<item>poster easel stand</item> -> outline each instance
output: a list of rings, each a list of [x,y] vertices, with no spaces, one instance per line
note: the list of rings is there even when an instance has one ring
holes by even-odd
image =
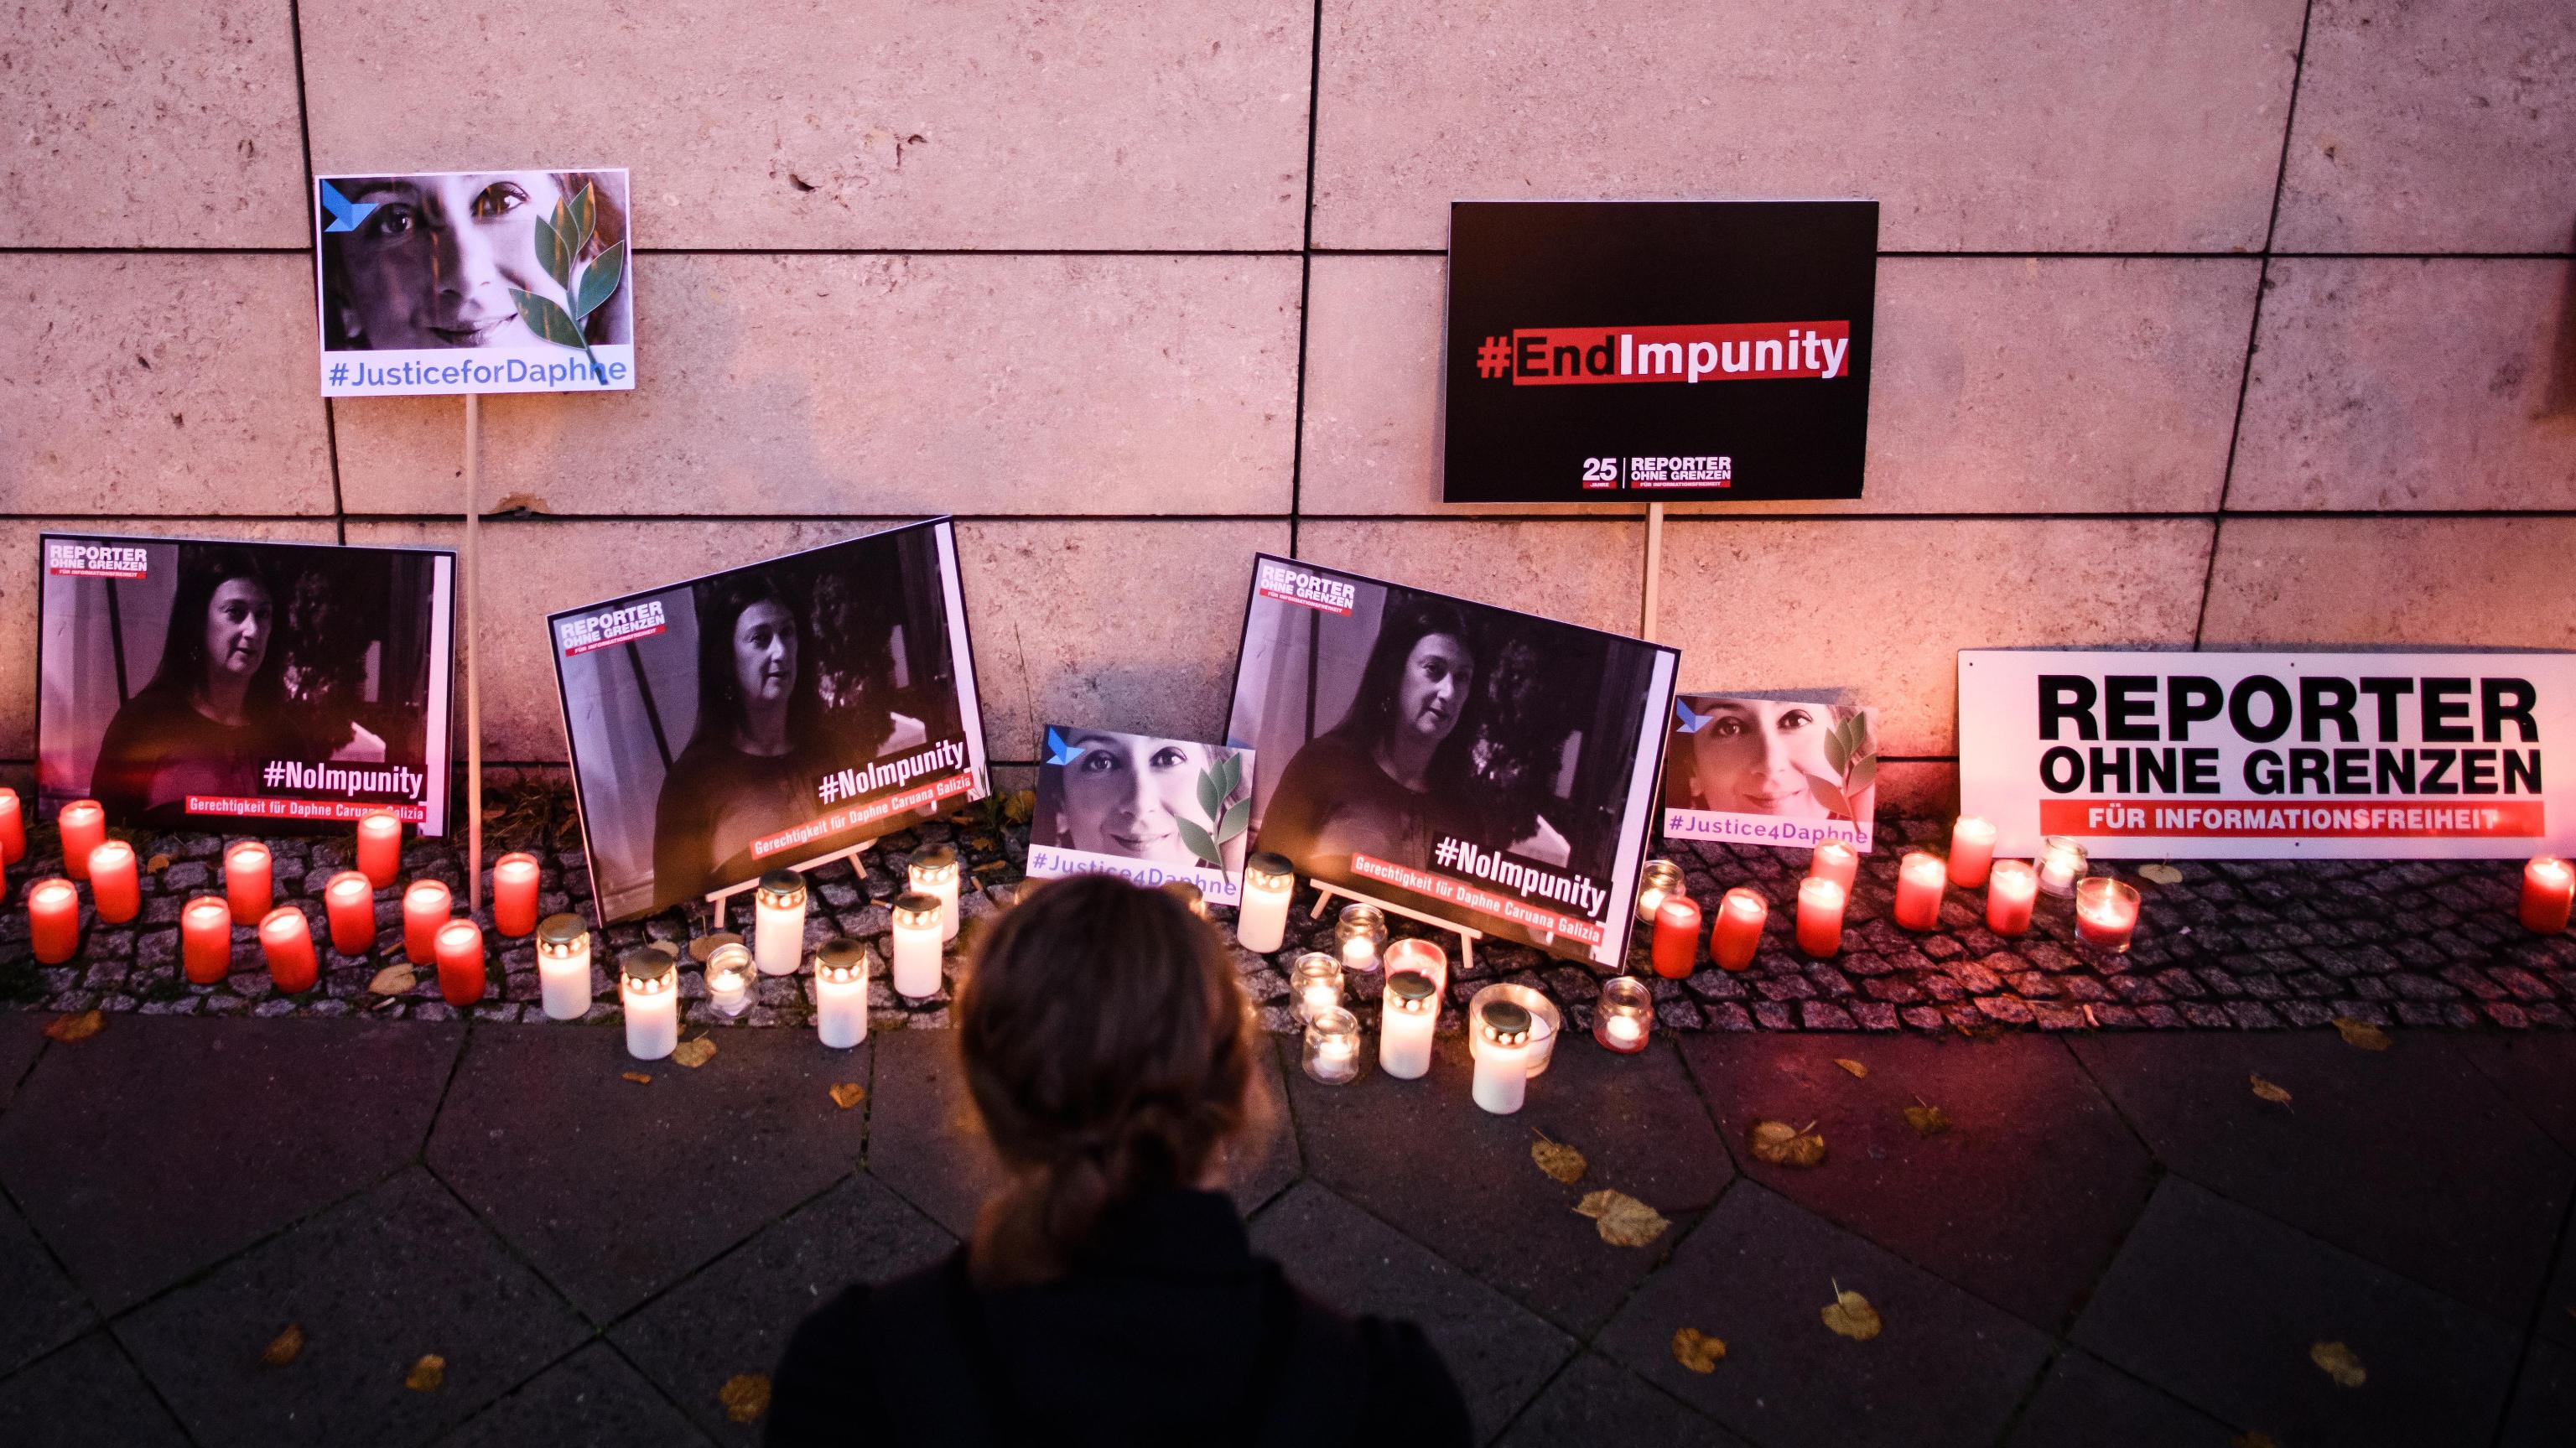
[[[718,932],[724,931],[728,903],[733,897],[756,890],[759,881],[753,879],[704,896],[711,910],[712,930]],[[805,873],[827,864],[843,860],[851,860],[874,845],[875,840],[866,840],[830,854],[802,862],[791,867],[800,873]]]
[[[466,874],[469,911],[479,911],[481,900],[483,827],[479,685],[480,640],[475,630],[476,602],[479,589],[479,393],[465,393],[464,531],[462,597],[462,626],[466,641],[465,693],[466,705],[468,864]]]
[[[1473,975],[1473,946],[1475,941],[1484,938],[1484,933],[1441,918],[1394,904],[1383,899],[1317,880],[1311,882],[1319,894],[1308,918],[1319,919],[1333,897],[1338,896],[1355,903],[1367,904],[1390,914],[1402,916],[1458,937],[1460,964],[1455,976]]]
[[[1657,642],[1660,559],[1664,521],[1664,504],[1660,502],[1647,503],[1643,569],[1640,638],[1648,643]]]

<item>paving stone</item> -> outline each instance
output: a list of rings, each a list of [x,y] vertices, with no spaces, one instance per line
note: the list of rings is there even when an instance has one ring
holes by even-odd
[[[2576,1435],[2576,1352],[2547,1342],[2535,1342],[2526,1356],[2497,1448],[2564,1448]]]
[[[512,1448],[541,1443],[551,1448],[700,1448],[709,1441],[611,1347],[594,1341],[493,1404],[438,1442],[440,1448]]]
[[[938,1262],[955,1247],[955,1238],[879,1182],[854,1174],[669,1290],[611,1331],[610,1340],[717,1443],[756,1444],[760,1426],[733,1424],[718,1396],[725,1381],[740,1373],[772,1374],[796,1325],[807,1314],[853,1283],[879,1283]]]
[[[104,1311],[115,1312],[382,1177],[418,1153],[459,1045],[461,1032],[363,1022],[197,1020],[138,1016],[119,1019],[85,1042],[47,1052],[0,1121],[0,1176],[38,1231]]]
[[[1291,1280],[1320,1300],[1348,1313],[1406,1319],[1420,1325],[1438,1351],[1467,1402],[1476,1441],[1490,1442],[1578,1348],[1572,1338],[1311,1179],[1295,1186],[1253,1220],[1251,1235],[1255,1250],[1282,1263]]]
[[[2519,1348],[2519,1330],[2178,1177],[2165,1180],[2073,1330],[2073,1341],[2167,1393],[2244,1431],[2262,1431],[2283,1444],[2404,1445],[2486,1441],[2501,1416]],[[2345,1342],[2370,1375],[2364,1390],[2342,1389],[2309,1360],[2310,1349],[2321,1340]]]
[[[17,1088],[46,1044],[42,1031],[53,1017],[31,1013],[0,1013],[0,1110],[5,1110],[13,1099]]]
[[[7,1306],[0,1314],[0,1377],[74,1337],[97,1320],[79,1289],[71,1282],[15,1209],[0,1199],[0,1303]]]
[[[2194,1444],[2217,1448],[2230,1442],[2234,1435],[2222,1424],[2078,1349],[2069,1348],[2054,1363],[2003,1448],[2176,1448]]]
[[[1947,1038],[1732,1040],[1702,1036],[1682,1048],[1746,1173],[1787,1197],[2046,1331],[2062,1328],[2113,1254],[2153,1187],[2153,1162],[2061,1044],[2025,1035],[1975,1042]],[[1804,1170],[1760,1163],[1740,1149],[1754,1121],[1814,1122],[1830,1153],[1822,1167]],[[1903,1116],[1918,1101],[1940,1107],[1954,1122],[1949,1132],[1923,1138]],[[1858,1059],[1871,1074],[1855,1080],[1834,1058]]]
[[[94,1333],[0,1382],[0,1442],[18,1448],[189,1448],[190,1440],[107,1333]]]
[[[2387,1053],[2357,1051],[2330,1033],[2244,1035],[2173,1050],[2122,1036],[2074,1040],[2071,1047],[2166,1168],[2508,1322],[2524,1322],[2576,1181],[2576,1163],[2506,1102],[2498,1091],[2447,1039],[2401,1030]],[[2254,1097],[2248,1077],[2259,1074],[2292,1093],[2287,1108]]]
[[[1594,1353],[1586,1352],[1572,1361],[1522,1413],[1501,1440],[1498,1448],[1703,1448],[1750,1448],[1746,1441],[1715,1424],[1639,1378]]]
[[[2046,1362],[2047,1341],[2040,1333],[1753,1181],[1735,1185],[1660,1271],[1646,1282],[1596,1340],[1599,1350],[1742,1435],[1764,1445],[1863,1448],[1993,1442]],[[1882,1315],[1885,1329],[1873,1342],[1855,1344],[1832,1333],[1818,1319],[1837,1285],[1866,1296]],[[1674,1331],[1688,1325],[1727,1340],[1729,1356],[1713,1375],[1692,1374],[1673,1360],[1669,1348]]]
[[[1671,1239],[1646,1249],[1610,1249],[1573,1206],[1587,1190],[1613,1186],[1682,1221],[1711,1203],[1734,1175],[1727,1153],[1680,1059],[1659,1040],[1637,1055],[1623,1057],[1571,1033],[1560,1041],[1548,1070],[1530,1083],[1525,1107],[1514,1116],[1495,1116],[1476,1107],[1469,1094],[1472,1066],[1464,1036],[1436,1041],[1432,1071],[1420,1081],[1402,1081],[1374,1068],[1348,1087],[1326,1087],[1298,1073],[1290,1078],[1291,1099],[1309,1173],[1336,1191],[1562,1327],[1585,1334],[1607,1319],[1634,1284],[1671,1250]],[[1589,1175],[1569,1187],[1540,1173],[1529,1154],[1540,1133],[1578,1148],[1589,1161]]]
[[[2452,1043],[2527,1117],[2540,1126],[2563,1149],[2576,1155],[2576,1037],[2537,1034],[2519,1036],[2473,1035],[2457,1037]]]
[[[118,1320],[113,1330],[200,1443],[214,1445],[418,1443],[452,1426],[580,1343],[588,1331],[568,1305],[520,1262],[427,1172],[415,1166],[228,1262],[215,1271]],[[289,1324],[301,1326],[307,1343],[290,1369],[269,1368],[260,1361],[264,1345]],[[403,1381],[412,1363],[429,1352],[446,1358],[445,1383],[435,1392],[412,1392]]]
[[[711,1062],[693,1071],[667,1060],[639,1064],[624,1054],[622,1031],[550,1027],[479,1030],[459,1066],[428,1148],[427,1161],[479,1214],[596,1322],[612,1320],[851,1170],[862,1151],[865,1114],[837,1108],[827,1094],[833,1083],[868,1080],[870,1046],[832,1052],[805,1032],[728,1032]],[[622,1079],[630,1069],[653,1077],[648,1086]]]

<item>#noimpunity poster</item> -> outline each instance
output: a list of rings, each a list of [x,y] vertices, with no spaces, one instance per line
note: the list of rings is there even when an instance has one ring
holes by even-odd
[[[261,832],[344,823],[385,808],[432,837],[445,833],[450,769],[449,717],[454,555],[446,550],[44,534],[39,602],[38,798],[45,819],[71,798],[96,797],[113,825],[226,832],[244,821]]]
[[[1808,848],[1833,840],[1867,853],[1872,847],[1877,761],[1876,708],[1797,700],[1683,694],[1674,699],[1672,735],[1667,746],[1663,830],[1668,840],[1697,840]]]
[[[1178,879],[1195,884],[1211,904],[1239,905],[1241,874],[1248,844],[1253,751],[1178,739],[1049,725],[1039,768],[1027,871],[1033,879],[1084,873],[1113,873],[1150,888]]]
[[[1228,731],[1230,744],[1255,749],[1261,759],[1251,815],[1257,849],[1283,854],[1306,876],[1573,959],[1623,963],[1643,845],[1652,817],[1678,652],[1674,649],[1263,554],[1257,557]]]
[[[323,176],[314,181],[322,395],[327,397],[519,392],[631,390],[635,385],[628,176],[623,168]]]
[[[881,532],[548,617],[590,867],[603,924],[744,885],[766,871],[831,855],[991,792],[951,522],[942,519]]]

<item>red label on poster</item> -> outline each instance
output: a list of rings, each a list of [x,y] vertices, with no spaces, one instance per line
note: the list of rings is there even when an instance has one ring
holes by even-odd
[[[2545,804],[2537,798],[2472,805],[2397,803],[2371,805],[2289,804],[2250,801],[2105,800],[2059,799],[2039,802],[2042,833],[2086,837],[2126,837],[2236,839],[2316,838],[2397,839],[2539,838],[2545,834]]]
[[[1537,930],[1555,933],[1588,946],[1599,945],[1607,934],[1598,924],[1485,891],[1463,882],[1398,865],[1360,852],[1352,857],[1351,873],[1362,878],[1395,886]]]
[[[867,803],[833,810],[793,828],[754,840],[748,850],[755,860],[825,839],[835,834],[969,792],[975,784],[972,773],[960,773]]]
[[[318,801],[282,798],[250,798],[188,795],[184,804],[186,814],[306,822],[354,822],[376,813],[388,813],[408,824],[425,824],[428,817],[426,806],[354,801]]]

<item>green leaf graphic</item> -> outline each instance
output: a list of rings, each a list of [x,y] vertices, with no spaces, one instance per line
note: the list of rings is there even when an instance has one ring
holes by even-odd
[[[1843,788],[1820,776],[1806,775],[1813,796],[1831,812],[1847,815],[1854,813]]]
[[[595,235],[596,199],[591,186],[586,185],[567,203],[558,203],[568,216],[570,225],[564,228],[570,256],[577,258],[588,249]]]
[[[1228,842],[1243,834],[1248,825],[1249,800],[1236,801],[1226,810],[1217,830],[1215,838],[1220,842]]]
[[[625,244],[620,242],[609,248],[585,267],[578,288],[572,293],[575,305],[572,314],[577,321],[585,321],[616,292],[621,280],[625,257]]]
[[[1202,813],[1211,826],[1218,821],[1223,811],[1225,790],[1222,780],[1222,766],[1200,772],[1196,781],[1196,799]]]
[[[1837,775],[1845,774],[1849,766],[1851,750],[1843,726],[1837,725],[1829,730],[1824,742],[1825,757],[1830,769]]]
[[[1175,823],[1180,836],[1196,858],[1209,866],[1221,866],[1222,856],[1216,843],[1206,831],[1193,822],[1175,817]]]
[[[1233,753],[1228,755],[1222,767],[1224,774],[1224,793],[1229,797],[1241,790],[1243,786],[1243,754]]]
[[[511,293],[523,320],[541,339],[571,348],[586,350],[586,340],[579,328],[560,306],[548,299],[513,287]]]
[[[1873,785],[1877,768],[1876,758],[1873,754],[1856,761],[1844,778],[1843,789],[1851,795],[1856,796],[1866,791]]]
[[[554,219],[539,217],[534,224],[535,254],[545,272],[560,285],[569,287],[573,264],[577,254],[563,228],[564,209],[558,204]]]

